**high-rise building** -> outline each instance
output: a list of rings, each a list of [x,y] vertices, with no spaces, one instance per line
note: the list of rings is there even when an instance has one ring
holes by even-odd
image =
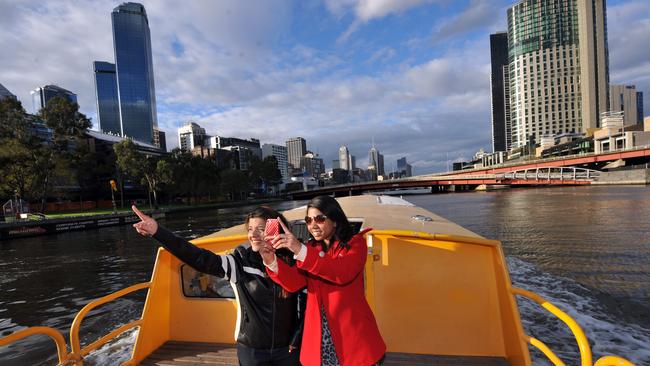
[[[184,151],[190,152],[197,146],[204,146],[206,138],[206,133],[205,129],[201,127],[197,124],[193,122],[189,122],[184,126],[180,127],[178,130],[179,148]]]
[[[15,95],[13,94],[1,84],[0,85],[0,100],[7,98],[17,99]]]
[[[154,133],[154,146],[155,146],[159,147],[162,151],[166,152],[167,151],[166,142],[166,133],[163,131],[155,128]]]
[[[320,178],[321,174],[325,172],[324,164],[323,159],[319,158],[317,154],[315,154],[310,151],[308,151],[301,159],[300,169],[304,172],[315,178]]]
[[[278,168],[281,173],[283,181],[290,181],[290,175],[288,169],[288,157],[287,148],[288,147],[274,144],[263,144],[262,147],[262,157],[265,158],[269,156],[274,156],[278,164]]]
[[[123,135],[147,143],[152,143],[157,140],[154,136],[154,129],[157,129],[157,117],[153,67],[149,26],[146,11],[142,4],[127,2],[113,9],[112,14],[112,20],[115,62],[121,126]]]
[[[406,162],[406,157],[403,157],[397,160],[397,170],[396,175],[400,177],[411,177],[412,175],[412,166]]]
[[[339,159],[340,169],[350,171],[352,168],[349,151],[347,147],[342,145],[339,149],[339,154],[338,152]]]
[[[639,123],[638,98],[638,94],[634,85],[610,85],[610,111],[615,112],[623,112],[623,116],[624,124],[627,126]]]
[[[643,92],[637,92],[637,123],[639,124],[643,124],[644,118],[644,113],[643,96]]]
[[[293,168],[298,169],[300,166],[301,158],[305,155],[307,151],[306,146],[306,140],[301,137],[295,137],[287,140],[286,143],[288,158],[288,162]]]
[[[371,150],[370,148],[369,155],[368,170],[371,176],[370,179],[376,180],[378,176],[382,176],[385,175],[384,168],[384,158],[382,154],[375,148],[373,143]]]
[[[99,130],[108,133],[119,135],[123,135],[121,126],[116,74],[114,64],[107,62],[95,61],[93,63],[97,113],[98,125]]]
[[[45,85],[45,86],[37,88],[30,92],[32,99],[34,111],[34,114],[38,114],[41,109],[54,97],[62,97],[73,103],[77,103],[77,95],[68,90],[55,85]]]
[[[508,41],[507,32],[499,32],[490,35],[491,63],[491,74],[490,78],[491,86],[491,103],[492,139],[493,151],[508,151],[510,147],[510,129],[509,102],[508,53]]]
[[[605,0],[521,0],[507,10],[508,24],[509,81],[512,133],[512,147],[521,147],[543,135],[552,135],[570,132],[582,132],[599,127],[599,114],[608,110],[609,82]]]

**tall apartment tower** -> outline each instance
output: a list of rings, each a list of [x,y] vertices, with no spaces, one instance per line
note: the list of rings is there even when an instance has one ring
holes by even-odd
[[[351,156],[350,156],[348,148],[346,146],[342,146],[339,148],[339,152],[338,154],[339,158],[340,168],[341,169],[348,171],[352,170]]]
[[[491,86],[491,102],[492,140],[493,152],[502,151],[508,151],[511,147],[510,108],[509,104],[508,53],[508,43],[507,32],[500,32],[490,35],[491,63],[491,74],[490,78]]]
[[[507,10],[508,22],[508,38],[510,99],[512,131],[512,147],[522,147],[532,140],[539,141],[541,136],[572,132],[586,132],[590,129],[599,127],[599,114],[609,109],[609,81],[605,0],[522,0]]]
[[[643,124],[644,122],[644,111],[643,96],[643,92],[637,92],[637,123],[639,124]]]
[[[93,64],[98,124],[99,130],[104,132],[122,136],[122,130],[120,122],[119,102],[117,88],[117,82],[115,68],[114,64],[107,62],[95,61]]]
[[[291,164],[294,169],[300,169],[301,158],[305,155],[307,151],[306,146],[306,140],[301,137],[290,138],[290,139],[286,141],[287,152],[288,158],[288,163]]]
[[[638,98],[639,96],[635,85],[610,85],[610,111],[615,112],[623,112],[624,125],[628,126],[639,123]],[[641,109],[640,113],[642,116],[643,112]]]
[[[45,85],[45,86],[36,88],[30,92],[32,98],[34,113],[37,114],[52,98],[57,97],[62,97],[73,103],[77,103],[77,95],[70,91],[55,85]]]
[[[112,21],[115,62],[121,128],[123,135],[143,142],[152,144],[159,141],[153,67],[150,34],[147,15],[144,6],[140,4],[128,2],[113,9],[112,14]]]

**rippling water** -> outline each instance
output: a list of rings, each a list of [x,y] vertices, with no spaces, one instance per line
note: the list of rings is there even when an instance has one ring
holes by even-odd
[[[537,292],[577,319],[591,340],[594,359],[610,353],[626,356],[639,365],[650,365],[650,208],[650,187],[592,187],[508,190],[489,192],[404,196],[410,201],[486,237],[502,240],[514,285]],[[23,327],[45,325],[59,329],[67,338],[70,325],[77,312],[91,300],[131,285],[149,280],[157,247],[152,240],[140,237],[129,226],[124,226],[4,242],[0,242],[0,335],[6,335]],[[577,346],[565,326],[551,318],[534,304],[520,298],[519,303],[526,332],[546,342],[568,364],[578,364]],[[241,222],[250,207],[172,214],[163,223],[183,237],[194,238]],[[138,294],[100,308],[86,320],[82,329],[82,344],[87,344],[128,319],[139,317],[144,294]],[[37,337],[0,350],[0,365],[32,365],[51,364],[56,350],[48,339]],[[134,339],[136,332],[129,332],[118,342],[91,356],[88,364],[119,364],[118,360],[129,356],[122,348]],[[297,207],[305,202],[285,202],[274,205],[281,210]],[[538,352],[532,351],[536,365],[550,364]]]

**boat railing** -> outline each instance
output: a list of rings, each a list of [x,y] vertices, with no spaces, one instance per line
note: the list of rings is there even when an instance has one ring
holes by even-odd
[[[23,329],[0,339],[0,347],[9,345],[25,338],[36,335],[46,335],[56,342],[58,361],[57,366],[70,365],[70,355],[67,351],[67,345],[64,336],[57,330],[51,327],[37,326]]]
[[[511,292],[515,295],[519,295],[532,300],[557,317],[567,325],[573,334],[577,342],[580,354],[581,362],[581,366],[592,366],[592,355],[588,340],[584,332],[577,322],[566,313],[539,295],[533,292],[519,288],[512,287]],[[541,341],[529,335],[524,335],[527,342],[538,349],[556,366],[564,366],[565,364],[548,346]],[[617,356],[611,356],[607,355],[600,358],[593,366],[635,366],[629,361]]]
[[[83,366],[83,358],[91,352],[99,348],[126,331],[141,325],[144,320],[141,318],[121,326],[88,345],[82,348],[79,335],[81,324],[86,315],[95,308],[134,292],[151,287],[151,282],[145,282],[128,287],[88,303],[76,316],[72,324],[70,334],[70,353],[67,352],[68,348],[63,335],[58,331],[49,327],[32,327],[21,330],[1,339],[0,337],[0,346],[7,346],[29,336],[42,334],[47,335],[55,341],[57,348],[58,362],[57,366]]]
[[[81,323],[87,314],[92,310],[97,307],[134,292],[144,289],[149,289],[151,286],[151,281],[134,285],[118,291],[91,302],[82,308],[73,321],[70,334],[71,350],[70,358],[76,362],[75,366],[81,366],[83,363],[83,357],[102,346],[119,335],[130,329],[140,326],[144,322],[142,318],[133,321],[117,328],[90,344],[82,348],[80,343],[79,332]]]

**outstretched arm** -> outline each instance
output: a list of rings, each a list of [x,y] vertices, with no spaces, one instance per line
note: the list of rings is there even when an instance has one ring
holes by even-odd
[[[219,277],[232,278],[232,273],[235,269],[235,260],[228,260],[227,256],[219,255],[205,249],[199,248],[163,227],[160,227],[154,219],[141,212],[136,206],[132,206],[132,209],[141,220],[141,221],[133,225],[137,232],[144,236],[151,236],[161,244],[175,256],[198,271],[213,275]]]

